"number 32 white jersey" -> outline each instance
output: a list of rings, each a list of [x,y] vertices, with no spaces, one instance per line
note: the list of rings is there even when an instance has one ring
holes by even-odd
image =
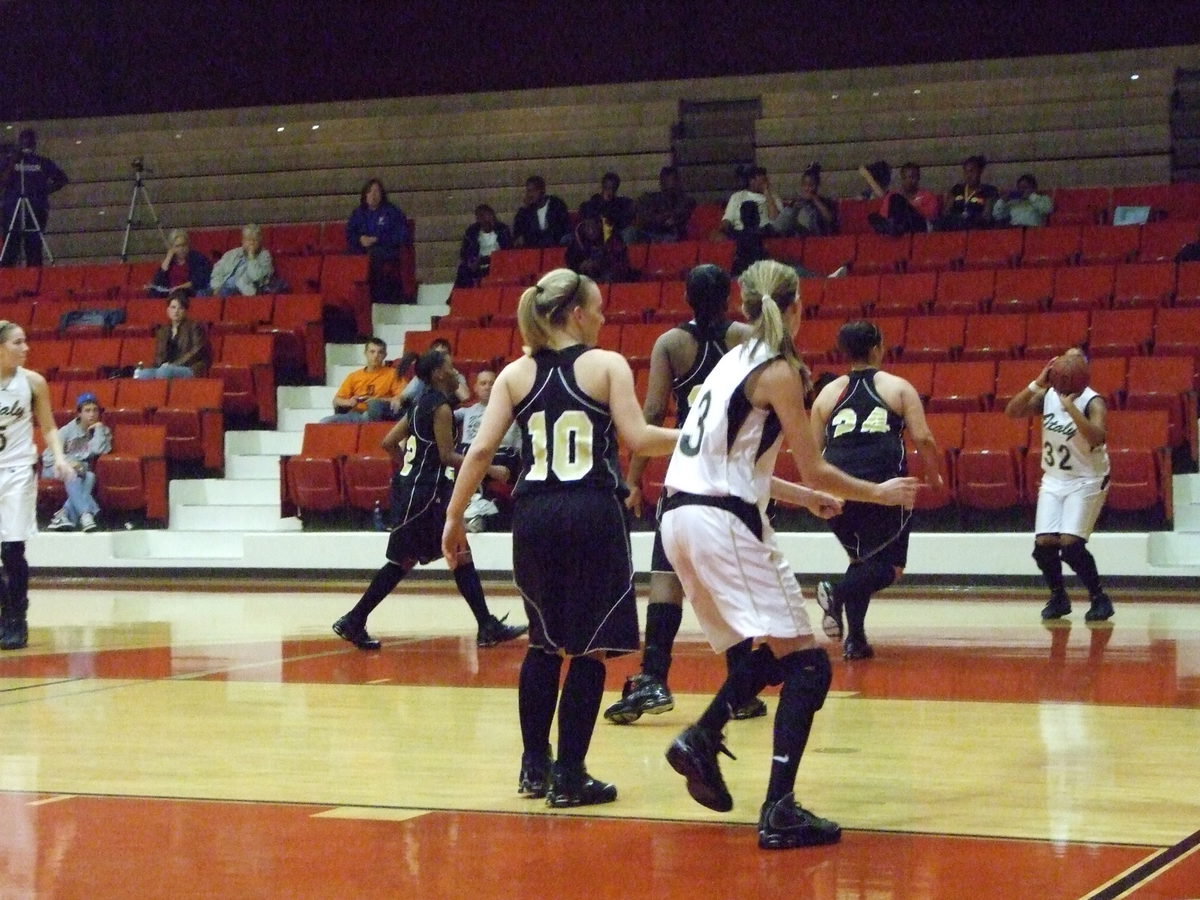
[[[1043,400],[1043,415],[1041,459],[1044,476],[1059,479],[1071,479],[1075,478],[1098,479],[1109,475],[1109,458],[1104,444],[1091,448],[1064,407],[1059,393],[1052,388],[1047,390]],[[1091,387],[1085,389],[1073,400],[1073,404],[1084,416],[1091,400],[1099,396]]]
[[[780,442],[780,426],[773,410],[753,408],[742,387],[749,374],[778,355],[757,340],[736,348],[724,355],[704,381],[682,427],[682,433],[669,465],[664,484],[669,491],[680,491],[707,496],[734,496],[762,508],[769,498],[771,479]]]

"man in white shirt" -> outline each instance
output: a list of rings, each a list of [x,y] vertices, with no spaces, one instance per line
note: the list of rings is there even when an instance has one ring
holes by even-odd
[[[734,193],[728,201],[718,230],[726,237],[733,237],[743,229],[741,214],[741,204],[748,201],[756,203],[759,208],[759,218],[766,232],[782,234],[788,231],[788,219],[783,202],[770,185],[766,168],[756,166],[747,170],[748,180],[747,187]]]

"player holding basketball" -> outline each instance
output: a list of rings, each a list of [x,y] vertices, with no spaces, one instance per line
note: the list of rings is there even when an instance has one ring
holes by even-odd
[[[772,477],[781,439],[786,437],[804,481],[843,497],[886,505],[912,505],[918,488],[915,478],[894,478],[878,485],[848,476],[819,456],[804,406],[805,384],[793,338],[802,323],[796,271],[775,261],[759,261],[740,276],[743,306],[752,330],[745,343],[726,354],[708,376],[686,420],[665,478],[662,523],[663,544],[710,644],[718,653],[748,638],[763,641],[729,676],[698,721],[678,736],[667,752],[668,763],[686,778],[691,797],[710,809],[727,812],[734,804],[719,768],[717,753],[726,752],[721,733],[733,710],[745,705],[768,685],[782,685],[774,726],[771,772],[759,821],[759,847],[777,849],[837,842],[841,829],[797,805],[792,791],[816,711],[821,710],[833,676],[827,653],[815,644],[800,588],[763,514],[768,498],[804,506],[824,518],[840,510],[841,502],[831,495]]]
[[[33,429],[35,419],[53,456],[55,476],[67,482],[75,477],[74,469],[65,456],[52,413],[47,382],[39,373],[23,368],[29,349],[23,329],[12,322],[0,320],[0,562],[3,566],[4,584],[0,586],[0,650],[24,649],[28,641],[27,617],[29,569],[25,554],[25,542],[36,534],[36,477],[34,467],[38,458]]]
[[[717,265],[703,264],[689,272],[685,294],[694,314],[694,319],[668,330],[657,339],[652,352],[647,397],[644,410],[648,424],[662,425],[669,399],[673,393],[678,423],[683,423],[701,384],[725,353],[745,339],[750,327],[727,319],[731,277]],[[663,549],[660,529],[656,529],[651,561],[650,595],[647,610],[642,671],[626,680],[621,699],[604,711],[604,718],[616,724],[630,724],[645,714],[659,714],[674,709],[674,699],[667,683],[674,641],[681,623],[683,589]],[[625,505],[640,517],[642,510],[642,480],[647,458],[636,456],[631,461],[628,478],[630,493]],[[732,712],[735,719],[754,718],[768,713],[764,701],[756,698],[745,707]],[[753,648],[747,640],[730,648],[725,655],[730,670]]]
[[[1035,522],[1035,545],[1033,556],[1052,594],[1041,614],[1044,620],[1057,619],[1069,614],[1072,607],[1064,586],[1062,562],[1069,564],[1089,591],[1090,605],[1084,619],[1090,622],[1108,620],[1114,612],[1111,600],[1103,590],[1094,558],[1086,546],[1107,496],[1110,475],[1108,454],[1105,447],[1107,407],[1103,398],[1087,385],[1088,363],[1082,351],[1074,347],[1048,363],[1033,382],[1011,399],[1004,412],[1013,419],[1039,415],[1043,420],[1041,454],[1043,474],[1039,490]]]

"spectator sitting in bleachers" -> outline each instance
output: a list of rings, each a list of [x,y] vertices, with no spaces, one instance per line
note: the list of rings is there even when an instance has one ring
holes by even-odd
[[[689,221],[697,202],[684,191],[678,169],[672,165],[661,168],[659,179],[660,191],[641,194],[636,204],[632,239],[625,243],[646,242],[667,242],[680,241],[686,238]]]
[[[176,228],[169,234],[169,248],[149,287],[151,293],[163,295],[202,295],[210,293],[212,263],[203,253],[190,249],[188,231]]]
[[[839,229],[837,202],[820,194],[821,168],[819,163],[814,162],[802,175],[800,193],[786,204],[784,212],[775,228],[777,234],[784,235],[796,234],[821,236],[836,234]]]
[[[739,170],[738,175],[747,177],[747,186],[731,195],[726,205],[719,228],[719,233],[732,239],[743,227],[741,216],[742,204],[750,200],[757,204],[764,234],[772,235],[785,233],[788,228],[794,226],[795,220],[791,210],[786,209],[782,201],[772,188],[765,168],[757,166]]]
[[[513,226],[514,246],[527,248],[556,246],[564,242],[570,231],[570,217],[566,205],[559,197],[547,194],[545,180],[540,176],[536,175],[528,178],[525,183],[524,204],[516,213]]]
[[[392,399],[398,399],[406,386],[396,367],[385,365],[387,350],[386,343],[378,337],[370,337],[364,345],[365,367],[351,373],[346,377],[333,398],[334,414],[321,419],[321,424],[358,423],[396,418],[392,413]]]
[[[567,246],[565,259],[566,267],[599,283],[617,282],[636,280],[631,268],[627,248],[617,229],[606,220],[588,218],[583,220],[576,226],[574,240]]]
[[[993,208],[999,193],[994,185],[982,183],[982,175],[987,163],[985,157],[973,154],[962,163],[963,181],[954,185],[946,195],[944,207],[946,213],[935,222],[935,230],[959,230],[990,227],[993,223]]]
[[[913,162],[906,162],[901,168],[900,187],[898,191],[888,191],[882,194],[880,211],[869,215],[868,220],[877,233],[894,236],[912,233],[926,233],[938,217],[940,210],[940,201],[936,193],[920,187],[921,167]]]
[[[377,178],[371,178],[365,184],[360,195],[360,203],[350,215],[346,228],[346,235],[349,252],[368,255],[368,278],[372,303],[396,303],[402,300],[400,280],[388,268],[387,263],[399,260],[401,248],[410,243],[410,231],[408,221],[401,209],[390,202],[382,182]]]
[[[760,260],[772,258],[764,243],[759,222],[759,208],[756,202],[748,200],[741,205],[740,214],[743,228],[735,234],[735,252],[729,274],[736,278],[754,263]]]
[[[475,210],[476,222],[466,229],[460,249],[460,259],[455,282],[456,287],[475,287],[490,270],[490,258],[493,251],[509,249],[513,246],[512,230],[505,224],[498,221],[492,206],[480,203]]]
[[[75,470],[75,478],[65,481],[67,501],[52,517],[46,529],[55,531],[79,529],[85,533],[97,528],[96,517],[101,510],[93,495],[97,478],[92,470],[95,460],[112,449],[112,433],[110,428],[101,421],[102,410],[95,393],[85,391],[77,398],[77,416],[58,430],[65,456]],[[53,452],[47,447],[42,458],[43,478],[56,478]]]
[[[993,209],[993,217],[998,225],[1038,227],[1045,226],[1053,209],[1053,201],[1051,197],[1038,192],[1038,186],[1035,176],[1027,173],[1019,177],[1014,190],[996,200]]]
[[[634,202],[630,198],[617,195],[622,180],[616,172],[607,172],[602,176],[600,192],[593,195],[581,205],[579,211],[580,219],[597,219],[607,221],[627,245],[634,239],[632,229],[635,213]]]
[[[138,379],[179,378],[205,375],[211,360],[211,348],[204,325],[188,318],[189,297],[183,292],[170,296],[167,305],[168,322],[157,329],[155,356],[152,367],[145,367],[140,362],[133,376]]]
[[[241,246],[225,252],[212,270],[210,283],[213,292],[221,296],[240,295],[255,295],[266,288],[274,273],[273,261],[270,252],[262,247],[262,230],[257,224],[243,226]]]
[[[512,477],[519,467],[521,452],[521,432],[515,421],[501,440],[492,464],[506,469],[509,474],[504,481],[486,477],[468,505],[466,512],[466,527],[469,532],[487,531],[497,520],[502,510],[510,510]],[[478,431],[496,378],[495,372],[484,369],[475,376],[474,390],[477,402],[471,406],[454,410],[454,417],[458,432],[458,451],[465,454]]]

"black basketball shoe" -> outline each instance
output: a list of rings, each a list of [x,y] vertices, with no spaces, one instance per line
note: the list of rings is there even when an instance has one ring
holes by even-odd
[[[848,638],[844,643],[843,648],[843,658],[850,661],[855,660],[872,659],[875,655],[873,648],[865,639]]]
[[[550,773],[553,762],[549,746],[544,752],[536,753],[523,752],[518,788],[518,793],[523,796],[534,798],[544,798],[547,794],[550,777]]]
[[[1068,596],[1065,591],[1054,591],[1050,599],[1041,612],[1041,618],[1044,620],[1052,620],[1060,618],[1070,614],[1071,610],[1071,604]]]
[[[381,642],[369,635],[364,626],[355,622],[348,615],[340,618],[331,626],[335,634],[362,650],[380,650]]]
[[[0,650],[14,650],[26,648],[28,642],[28,627],[25,619],[19,619],[14,621],[6,623],[0,636]]]
[[[592,778],[582,766],[575,768],[567,768],[555,762],[551,768],[549,784],[545,795],[547,807],[565,808],[608,803],[617,800],[617,789],[615,785]]]
[[[1110,618],[1114,615],[1114,609],[1110,598],[1102,590],[1091,597],[1091,602],[1088,610],[1085,614],[1085,621],[1092,622],[1104,621]]]
[[[504,625],[507,615],[498,619],[492,616],[479,627],[477,634],[477,646],[481,648],[491,647],[514,639],[528,632],[528,625]]]
[[[824,634],[831,639],[840,640],[843,636],[843,604],[835,598],[833,584],[828,581],[820,581],[817,586],[816,593],[818,605],[823,610],[822,627]]]
[[[703,806],[719,812],[726,812],[732,809],[733,801],[722,776],[717,755],[723,753],[733,759],[737,759],[724,745],[721,735],[694,725],[684,730],[675,740],[666,752],[666,758],[674,770],[686,778],[688,791],[691,797]]]
[[[759,823],[759,847],[763,849],[784,849],[837,843],[841,836],[841,828],[833,821],[821,818],[796,804],[794,794],[790,793],[774,803],[767,802],[762,805]]]
[[[604,718],[612,723],[621,725],[635,722],[644,714],[660,714],[674,709],[674,700],[671,692],[664,681],[655,676],[640,673],[627,678],[623,691],[623,697],[604,711]]]
[[[735,709],[731,710],[731,718],[735,720],[744,720],[766,716],[768,713],[768,708],[764,701],[757,697],[746,704]]]

